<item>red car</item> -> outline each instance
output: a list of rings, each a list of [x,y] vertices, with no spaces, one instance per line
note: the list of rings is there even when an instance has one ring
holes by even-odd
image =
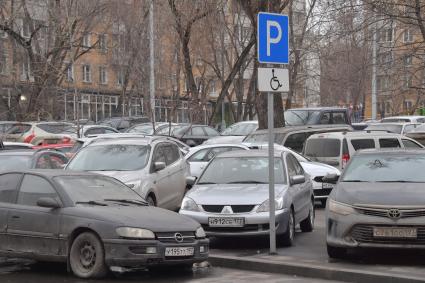
[[[37,150],[40,149],[54,149],[59,151],[65,154],[69,152],[73,146],[75,144],[71,143],[62,143],[60,144],[45,144],[37,146],[35,146],[32,148]]]

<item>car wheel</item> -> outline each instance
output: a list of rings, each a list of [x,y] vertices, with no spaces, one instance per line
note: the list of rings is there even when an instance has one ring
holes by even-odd
[[[335,247],[333,246],[327,245],[327,252],[329,257],[331,258],[342,259],[346,258],[347,254],[347,249],[339,247]]]
[[[156,203],[154,197],[151,195],[149,195],[146,199],[146,200],[150,207],[151,206],[156,206]]]
[[[108,269],[105,263],[104,249],[102,244],[99,238],[94,234],[90,232],[85,232],[77,236],[77,237],[73,242],[71,248],[69,257],[70,265],[72,271],[77,277],[84,278],[99,278],[103,277],[108,273]]]
[[[315,212],[314,205],[314,201],[312,201],[310,205],[308,217],[304,219],[304,220],[300,222],[300,228],[302,232],[312,232],[314,228]]]
[[[280,239],[283,246],[292,246],[293,244],[294,239],[295,235],[295,222],[294,213],[292,209],[290,209],[290,213],[288,219],[286,232],[283,234],[282,235]]]

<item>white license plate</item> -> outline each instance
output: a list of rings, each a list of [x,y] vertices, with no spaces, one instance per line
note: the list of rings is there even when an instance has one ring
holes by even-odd
[[[244,225],[244,218],[239,218],[221,217],[210,217],[208,220],[210,228],[211,227],[243,227]]]
[[[322,183],[322,188],[325,189],[333,189],[334,185],[330,183]]]
[[[377,238],[417,238],[417,229],[415,228],[400,228],[374,227],[373,230],[373,236]]]
[[[166,257],[170,257],[177,256],[175,257],[182,256],[193,256],[194,254],[194,247],[166,247],[165,251],[165,255]]]

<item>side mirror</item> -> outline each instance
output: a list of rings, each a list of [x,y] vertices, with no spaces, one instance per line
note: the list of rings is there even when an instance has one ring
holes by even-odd
[[[165,169],[166,165],[165,162],[155,162],[154,165],[154,170],[155,172],[160,171],[164,169]]]
[[[187,177],[186,178],[186,182],[188,187],[191,188],[195,183],[197,179],[197,177],[193,176],[189,176]]]
[[[336,174],[329,174],[327,175],[322,178],[322,182],[324,183],[328,183],[335,184],[338,182],[340,176]]]
[[[57,200],[54,199],[49,197],[41,197],[43,198],[39,198],[37,202],[37,206],[48,208],[56,209],[61,207]]]
[[[306,179],[305,181],[305,176],[301,175],[297,175],[290,177],[290,184],[292,185],[301,184],[305,183]]]

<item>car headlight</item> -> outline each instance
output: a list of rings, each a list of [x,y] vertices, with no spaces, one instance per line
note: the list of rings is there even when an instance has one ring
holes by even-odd
[[[355,213],[355,209],[351,206],[343,203],[337,202],[333,200],[329,200],[328,208],[330,212],[346,216],[347,215],[353,214]]]
[[[269,212],[270,209],[269,204],[269,200],[266,200],[258,207],[257,212]],[[279,210],[283,209],[283,198],[279,198],[275,200],[275,210]]]
[[[196,238],[205,238],[206,236],[206,234],[203,228],[201,227],[200,227],[196,230],[195,234]]]
[[[124,227],[120,227],[116,229],[116,233],[120,236],[126,238],[149,239],[155,239],[155,234],[151,231],[146,229],[138,228]]]
[[[198,206],[194,200],[188,197],[184,197],[183,202],[182,200],[181,210],[192,211],[198,212],[199,211],[199,207]]]

